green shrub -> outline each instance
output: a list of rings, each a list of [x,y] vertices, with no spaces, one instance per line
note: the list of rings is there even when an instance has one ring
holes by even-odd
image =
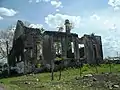
[[[82,72],[88,71],[90,67],[88,64],[85,64],[82,68]]]

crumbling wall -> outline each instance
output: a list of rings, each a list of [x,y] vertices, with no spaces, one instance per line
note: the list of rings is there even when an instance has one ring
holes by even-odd
[[[35,29],[26,27],[20,20],[19,22],[18,20],[17,25],[15,32],[13,44],[12,50],[10,51],[9,58],[9,62],[10,66],[15,66],[17,62],[23,61],[25,66],[23,67],[27,70],[23,70],[26,72],[30,72],[34,71],[35,67],[38,63],[43,63],[45,65],[50,66],[53,59],[54,61],[57,55],[56,54],[56,53],[54,45],[55,42],[59,42],[61,45],[61,53],[60,57],[63,59],[68,59],[64,61],[66,62],[64,63],[70,63],[77,62],[82,58],[89,64],[96,64],[100,63],[103,59],[102,45],[101,38],[100,36],[85,35],[81,38],[78,38],[78,35],[73,33],[67,32],[69,31],[64,32],[50,31],[45,31],[43,35],[41,33],[39,29]],[[79,44],[84,44],[84,48],[80,49],[79,46]],[[73,47],[72,48],[71,42],[73,43]],[[74,52],[71,51],[74,49]],[[21,55],[21,60],[20,58]],[[41,62],[40,61],[41,59]],[[71,61],[68,61],[69,60]]]
[[[37,57],[40,57],[40,52],[38,52],[38,48],[39,50],[38,46],[41,45],[42,37],[41,37],[42,35],[39,29],[30,28],[25,26],[24,25],[22,22],[23,21],[18,20],[17,25],[14,36],[13,45],[11,52],[10,50],[9,58],[9,62],[10,66],[16,66],[17,63],[23,61],[25,66],[25,69],[27,69],[23,71],[28,72],[32,71],[31,70],[31,65],[34,70],[35,65],[38,63],[38,59],[41,59]]]
[[[85,35],[79,40],[81,40],[85,47],[84,48],[84,52],[85,50],[84,55],[85,53],[86,62],[89,64],[99,64],[103,61],[103,57],[102,46],[101,38],[102,37],[98,36]]]
[[[46,64],[52,65],[51,64],[51,60],[54,60],[55,56],[55,49],[53,47],[53,40],[52,36],[46,35],[45,34],[43,41],[43,55],[44,59],[43,57],[43,63]]]

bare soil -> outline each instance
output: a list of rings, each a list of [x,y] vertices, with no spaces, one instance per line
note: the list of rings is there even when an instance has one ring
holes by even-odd
[[[56,82],[58,81],[54,82],[49,82],[43,83],[35,81],[29,80],[13,81],[11,83],[16,85],[20,87],[35,88],[43,90],[48,90],[53,89],[51,90],[56,90],[57,87],[57,90],[65,90],[63,89],[68,90],[120,90],[120,74],[116,74],[104,73],[106,74],[92,75],[93,74],[86,76],[88,75],[81,77],[75,77],[75,78],[71,80],[65,81],[59,82],[61,81]]]

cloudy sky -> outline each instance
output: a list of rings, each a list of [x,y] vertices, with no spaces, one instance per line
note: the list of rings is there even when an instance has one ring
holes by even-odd
[[[58,26],[63,26],[63,23],[65,19],[69,19],[73,24],[74,28],[73,27],[72,32],[77,33],[80,35],[78,36],[83,36],[84,33],[89,34],[94,33],[98,35],[101,35],[102,37],[103,44],[104,56],[113,56],[117,54],[117,52],[120,52],[120,8],[120,0],[0,0],[0,29],[5,29],[9,26],[13,24],[15,24],[18,19],[25,21],[27,21],[34,24],[37,24],[37,26],[41,25],[45,27],[47,31],[48,30],[56,30]]]

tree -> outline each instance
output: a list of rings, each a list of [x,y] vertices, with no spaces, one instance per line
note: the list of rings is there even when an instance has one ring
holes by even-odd
[[[6,30],[1,30],[0,33],[0,62],[5,63],[7,60],[7,52],[6,48],[7,48],[6,42],[8,41],[9,46],[8,50],[10,50],[12,47],[13,38],[14,34],[15,26],[12,26]]]

